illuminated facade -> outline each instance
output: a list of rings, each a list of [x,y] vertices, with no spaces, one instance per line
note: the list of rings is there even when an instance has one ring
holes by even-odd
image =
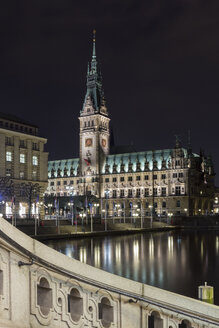
[[[64,160],[50,161],[48,168],[49,185],[45,194],[56,197],[71,197],[77,195],[93,195],[100,199],[100,206],[102,213],[106,211],[108,216],[148,216],[152,213],[160,216],[164,215],[189,215],[206,214],[212,211],[214,192],[214,172],[211,158],[193,153],[191,147],[183,148],[177,139],[174,149],[134,152],[110,152],[110,120],[105,102],[101,77],[96,59],[95,40],[94,36],[93,45],[93,53],[91,62],[88,66],[87,81],[87,90],[83,106],[79,116],[80,126],[80,151],[79,158]]]
[[[1,113],[0,114],[0,199],[0,213],[7,217],[12,217],[23,218],[30,215],[39,217],[39,214],[44,215],[44,207],[39,205],[43,198],[43,193],[47,187],[48,181],[47,170],[48,172],[48,153],[44,151],[44,145],[47,141],[46,139],[39,136],[38,133],[38,127],[13,116]]]

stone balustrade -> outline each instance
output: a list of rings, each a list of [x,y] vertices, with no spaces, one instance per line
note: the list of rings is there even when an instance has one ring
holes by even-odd
[[[61,254],[24,234],[8,223],[4,219],[0,219],[0,328],[15,327],[19,328],[54,327],[68,328],[72,327],[131,328],[190,328],[219,327],[219,307],[143,284],[114,275],[87,265]]]

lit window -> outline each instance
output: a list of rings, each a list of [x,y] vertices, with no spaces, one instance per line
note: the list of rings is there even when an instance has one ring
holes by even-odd
[[[20,154],[20,163],[25,163],[25,154]]]
[[[34,165],[38,165],[38,157],[37,156],[33,156],[32,159],[32,164]]]
[[[24,179],[24,172],[20,172],[20,179]]]
[[[12,169],[8,168],[6,170],[6,176],[11,176],[11,170]]]
[[[11,162],[12,160],[12,152],[8,151],[6,153],[6,161],[7,161]]]
[[[32,177],[33,175],[33,180],[36,180],[37,178],[37,171],[33,171]]]

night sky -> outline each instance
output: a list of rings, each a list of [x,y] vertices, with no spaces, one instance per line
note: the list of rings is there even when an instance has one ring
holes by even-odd
[[[193,150],[199,152],[201,146],[212,157],[219,177],[218,129],[219,85],[219,0],[213,0],[101,0],[97,1],[85,0],[80,1],[68,0],[2,0],[0,6],[0,111],[13,114],[39,125],[41,134],[48,138],[49,159],[64,159],[78,156],[79,134],[79,112],[82,107],[86,89],[87,62],[91,59],[92,47],[92,31],[94,27],[97,31],[97,60],[101,65],[106,101],[113,127],[116,144],[125,145],[133,143],[138,151],[173,147],[175,143],[175,134],[179,135],[183,145],[187,147],[187,135],[190,128]]]

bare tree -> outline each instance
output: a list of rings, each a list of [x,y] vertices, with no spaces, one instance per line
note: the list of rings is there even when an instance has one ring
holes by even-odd
[[[0,195],[1,195],[3,200],[5,201],[7,200],[11,200],[15,193],[15,190],[13,180],[9,177],[0,177]]]
[[[32,201],[37,199],[38,196],[39,198],[40,192],[40,187],[38,183],[34,183],[29,182],[25,183],[21,183],[19,186],[20,190],[20,196],[28,201],[28,216],[30,219],[31,215],[31,209]]]

